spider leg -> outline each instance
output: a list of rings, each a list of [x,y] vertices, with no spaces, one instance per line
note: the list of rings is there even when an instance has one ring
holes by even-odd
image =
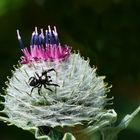
[[[51,83],[47,83],[47,85],[54,86],[55,86],[55,94],[56,92],[56,86],[61,87],[57,84]]]
[[[38,90],[38,94],[41,95],[40,90],[41,92],[42,85],[39,85]]]
[[[33,78],[35,77],[30,77],[28,81],[29,81]]]
[[[38,87],[39,87],[39,84],[38,84],[31,89],[31,95],[33,91],[33,90]]]
[[[34,77],[30,77],[28,81],[28,83],[32,80],[30,79],[34,79]]]
[[[32,93],[35,88],[35,87],[31,89],[31,95]]]
[[[46,82],[52,82],[52,80],[48,80],[52,77],[51,76],[47,76],[46,78]]]
[[[47,75],[48,78],[52,78],[46,74],[49,74],[47,73],[52,71],[56,72],[55,69],[51,68],[53,69],[46,70],[48,71],[43,71],[42,73],[42,77],[43,75]]]
[[[52,80],[48,80],[47,82],[52,82]]]
[[[49,87],[48,89],[47,87],[44,83],[44,88],[49,90],[49,91],[53,92],[53,89],[52,91]]]
[[[39,74],[36,72],[35,73],[38,79],[40,78]]]
[[[61,87],[57,84],[51,83],[47,83],[47,85],[54,86],[58,86]]]
[[[52,71],[56,72],[55,69],[52,68],[52,69],[47,70],[47,73]]]

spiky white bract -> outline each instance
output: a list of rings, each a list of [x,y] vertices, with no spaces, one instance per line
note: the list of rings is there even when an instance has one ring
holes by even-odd
[[[18,30],[17,29],[17,34],[20,45],[21,50],[23,53],[21,60],[18,67],[13,67],[16,69],[11,73],[13,74],[11,78],[8,78],[8,82],[6,82],[7,87],[5,90],[5,95],[0,94],[1,97],[4,97],[5,101],[0,103],[4,105],[4,109],[0,113],[0,121],[4,121],[10,125],[15,125],[23,129],[34,133],[36,139],[41,140],[76,140],[77,136],[79,139],[84,136],[86,140],[88,135],[93,137],[90,139],[97,139],[95,132],[101,132],[102,138],[104,140],[114,140],[119,132],[125,128],[136,115],[140,110],[139,106],[131,115],[127,115],[118,126],[114,127],[113,128],[111,124],[115,122],[117,118],[116,112],[112,109],[106,109],[105,107],[112,98],[107,98],[106,94],[110,89],[104,82],[104,76],[98,76],[96,72],[96,68],[89,65],[89,60],[86,60],[79,55],[81,54],[74,52],[73,54],[70,47],[66,45],[61,45],[59,41],[58,34],[55,26],[52,31],[49,25],[44,35],[44,32],[42,28],[40,34],[38,34],[37,26],[32,34],[30,46],[29,48],[24,48],[24,46]],[[81,136],[79,138],[78,134]],[[94,136],[92,135],[94,132]]]
[[[78,124],[93,124],[99,122],[103,115],[109,112],[104,108],[107,102],[106,93],[110,90],[106,86],[104,82],[104,77],[100,76],[97,76],[95,67],[91,68],[89,64],[89,60],[85,60],[77,53],[72,53],[67,60],[61,62],[49,61],[43,61],[41,60],[37,62],[35,61],[31,62],[28,64],[24,64],[17,68],[15,70],[12,77],[9,80],[8,86],[6,90],[5,101],[4,106],[5,106],[3,111],[8,117],[8,121],[22,128],[33,127],[46,126],[53,127],[62,126],[60,127],[67,126],[74,126]],[[56,70],[48,73],[49,76],[51,76],[51,80],[55,83],[60,87],[50,86],[49,87],[52,91],[47,90],[43,86],[41,89],[41,96],[38,92],[38,88],[35,88],[31,94],[32,87],[29,84],[29,78],[35,76],[35,73],[41,74],[44,70],[48,70],[52,68]]]

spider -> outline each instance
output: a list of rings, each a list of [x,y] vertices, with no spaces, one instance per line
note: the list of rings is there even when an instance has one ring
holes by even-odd
[[[60,86],[58,84],[50,83],[53,81],[49,78],[51,78],[51,76],[48,76],[48,73],[52,71],[56,72],[55,69],[48,69],[50,70],[43,71],[41,76],[39,76],[39,74],[35,72],[36,76],[32,77],[29,78],[29,85],[33,87],[31,90],[31,94],[35,88],[38,88],[38,93],[40,96],[40,92],[43,85],[44,87],[44,88],[52,92],[53,92],[53,90],[47,87],[50,86]]]

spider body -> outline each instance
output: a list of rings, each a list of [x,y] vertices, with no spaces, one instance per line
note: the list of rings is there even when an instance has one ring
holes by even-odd
[[[34,88],[31,89],[31,94],[35,88],[38,88],[38,93],[40,96],[40,92],[43,85],[44,87],[44,88],[52,92],[53,92],[52,89],[51,89],[47,86],[60,86],[57,84],[52,83],[51,76],[48,76],[48,73],[52,71],[56,72],[55,69],[50,69],[46,71],[43,71],[40,77],[39,74],[35,72],[36,76],[32,77],[29,78],[29,85]]]

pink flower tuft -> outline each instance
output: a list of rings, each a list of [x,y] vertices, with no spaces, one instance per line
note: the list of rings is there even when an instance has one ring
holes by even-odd
[[[59,42],[57,30],[56,32],[56,27],[55,26],[53,31],[52,29],[51,31],[50,26],[48,26],[48,30],[46,30],[45,37],[43,31],[41,28],[41,32],[38,36],[38,32],[36,27],[35,30],[32,34],[31,42],[29,50],[28,48],[24,48],[23,45],[21,38],[19,34],[19,31],[17,30],[18,39],[20,44],[21,49],[23,53],[23,56],[21,58],[21,63],[23,64],[27,64],[33,61],[38,61],[42,60],[47,61],[62,61],[68,58],[71,53],[71,48],[66,45],[62,47]]]

